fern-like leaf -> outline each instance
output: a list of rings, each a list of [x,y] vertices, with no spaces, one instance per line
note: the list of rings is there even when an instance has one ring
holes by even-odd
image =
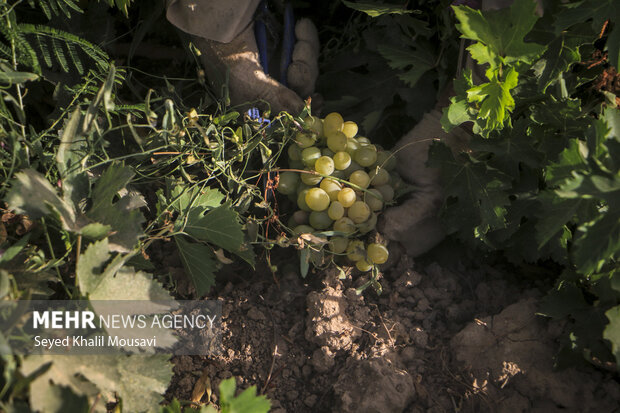
[[[29,5],[34,8],[37,7],[41,9],[48,19],[51,19],[52,17],[59,16],[62,12],[67,18],[71,18],[71,12],[72,10],[79,13],[83,13],[83,10],[78,6],[74,0],[29,0]]]

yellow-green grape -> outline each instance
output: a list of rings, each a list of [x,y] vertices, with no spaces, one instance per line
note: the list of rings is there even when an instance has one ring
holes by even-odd
[[[323,190],[319,188],[312,188],[308,190],[305,196],[305,200],[307,205],[311,210],[316,211],[323,211],[327,209],[330,203],[329,195]]]
[[[378,215],[375,213],[371,213],[371,214],[368,220],[358,225],[357,224],[357,229],[361,234],[365,234],[375,229],[377,223],[377,219]]]
[[[356,201],[348,210],[347,215],[354,223],[359,224],[365,222],[370,217],[371,211],[369,206],[365,202],[361,201]]]
[[[321,152],[323,156],[333,157],[335,153],[328,148],[323,148],[322,147]]]
[[[314,211],[310,213],[309,220],[310,225],[314,228],[320,230],[327,229],[332,225],[333,221],[328,215],[328,213],[324,211],[320,212]]]
[[[373,211],[380,211],[383,207],[382,195],[380,191],[376,188],[372,188],[363,194],[364,201],[369,207]]]
[[[345,151],[336,152],[333,156],[334,165],[336,169],[340,170],[344,170],[348,168],[351,164],[352,160],[351,156],[346,152]]]
[[[347,147],[347,138],[345,134],[339,131],[335,131],[326,135],[327,137],[327,144],[328,148],[334,152],[345,151]]]
[[[307,166],[312,168],[314,165],[317,159],[321,157],[321,152],[319,148],[312,146],[313,147],[309,147],[302,150],[301,155],[302,162]]]
[[[355,122],[351,121],[346,121],[345,123],[344,121],[342,132],[348,137],[346,138],[351,138],[355,137],[358,131],[358,126]]]
[[[385,202],[391,202],[394,198],[394,189],[389,185],[383,185],[381,186],[376,187],[376,188],[381,194]]]
[[[330,241],[328,246],[331,252],[335,254],[341,254],[345,252],[347,248],[349,241],[349,240],[343,237],[331,237]]]
[[[386,262],[389,256],[389,252],[385,246],[377,243],[373,243],[367,246],[367,256],[369,261],[375,264],[382,264]]]
[[[385,169],[378,166],[372,169],[369,173],[371,179],[370,184],[375,187],[384,185],[388,184],[390,177],[389,172]]]
[[[327,156],[322,156],[318,159],[317,159],[314,167],[315,171],[323,175],[330,175],[334,172],[335,168],[334,161],[333,159]]]
[[[377,156],[376,151],[372,149],[372,147],[367,146],[363,146],[354,153],[353,158],[358,164],[364,167],[368,167],[372,165],[376,162]],[[302,160],[303,158],[303,151],[302,153]]]
[[[328,209],[327,213],[329,217],[330,218],[335,221],[343,217],[344,215],[345,210],[343,206],[340,202],[336,201],[332,201]]]
[[[294,213],[293,212],[292,218],[296,225],[307,224],[309,215],[307,211],[299,210]]]
[[[293,228],[293,230],[294,234],[299,235],[303,233],[310,233],[314,232],[314,228],[311,227],[307,225],[300,225]]]
[[[298,132],[295,136],[295,141],[300,148],[307,148],[312,146],[316,142],[317,138],[316,134],[309,132]]]
[[[342,217],[334,222],[333,229],[334,231],[341,232],[348,234],[350,234],[356,231],[356,229],[355,225],[351,219],[347,217]]]
[[[370,178],[368,174],[362,170],[360,170],[353,172],[349,177],[349,181],[354,184],[362,188],[366,188],[369,186],[370,182]]]
[[[355,265],[358,270],[362,272],[366,272],[371,270],[373,266],[363,259],[359,259],[361,260],[356,261]]]
[[[370,145],[370,140],[366,137],[357,137],[358,142],[360,145],[361,146],[365,146]]]
[[[285,171],[279,174],[279,180],[278,184],[277,189],[280,193],[287,195],[295,193],[297,189],[299,182],[299,178],[298,173]]]
[[[356,200],[356,196],[355,191],[351,188],[346,187],[340,190],[337,196],[337,199],[344,208],[349,208]]]
[[[347,144],[346,151],[351,156],[353,156],[355,152],[356,151],[361,147],[358,141],[354,138],[351,138],[347,140]]]
[[[336,112],[332,112],[325,117],[323,121],[323,135],[327,136],[334,132],[338,131],[342,131],[343,125],[344,125],[344,121],[341,115]]]
[[[328,195],[331,201],[336,201],[338,198],[338,193],[342,188],[341,184],[337,181],[333,179],[329,178],[324,178],[320,184],[320,188],[324,190]]]
[[[313,171],[307,170],[308,172],[301,173],[301,180],[305,185],[310,186],[314,186],[319,184],[323,178],[322,176],[312,173],[310,173],[315,171]]]
[[[379,150],[377,153],[376,165],[384,168],[389,171],[393,170],[396,166],[396,160],[395,155],[390,152],[383,150]]]
[[[309,190],[310,189],[305,189],[299,192],[298,193],[297,200],[297,204],[299,208],[303,211],[307,211],[308,212],[312,211],[306,202],[305,198]]]
[[[364,243],[360,240],[351,240],[346,250],[348,259],[354,262],[358,261],[365,258],[365,252]]]
[[[323,132],[323,121],[319,118],[315,116],[309,116],[304,119],[304,126],[312,131],[318,135],[321,135]]]
[[[301,148],[297,145],[289,145],[287,151],[289,159],[289,160],[294,161],[300,161],[301,159]]]

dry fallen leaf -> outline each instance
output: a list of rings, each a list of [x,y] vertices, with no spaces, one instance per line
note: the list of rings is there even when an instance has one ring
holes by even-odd
[[[208,368],[205,368],[201,376],[197,381],[193,389],[191,396],[191,401],[198,404],[206,393],[207,398],[206,399],[207,403],[209,402],[212,394],[211,383],[208,372]]]
[[[221,263],[226,264],[230,264],[234,261],[226,257],[222,249],[219,249],[215,251],[214,252],[217,258]]]

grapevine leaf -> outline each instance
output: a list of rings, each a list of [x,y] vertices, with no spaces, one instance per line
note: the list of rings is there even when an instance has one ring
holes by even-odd
[[[579,46],[594,41],[594,37],[591,30],[587,24],[582,24],[571,30],[564,31],[549,44],[542,58],[545,62],[544,68],[540,76],[538,86],[539,92],[544,93],[549,85],[558,78],[561,74],[569,69],[571,65],[581,60],[581,56],[579,52]]]
[[[584,224],[578,227],[573,254],[575,263],[579,272],[586,274],[599,271],[605,262],[617,256],[620,251],[620,210],[616,209],[603,215],[598,219]]]
[[[356,3],[344,0],[343,0],[343,4],[352,9],[363,12],[372,17],[376,17],[387,14],[403,14],[412,13],[414,10],[407,10],[405,7],[397,5],[384,4],[377,2],[356,2]]]
[[[531,30],[538,18],[535,13],[536,4],[534,0],[515,0],[510,8],[498,10],[485,11],[475,10],[467,6],[453,6],[458,22],[457,27],[462,34],[462,37],[483,43],[490,49],[486,51],[479,49],[474,52],[480,60],[479,64],[494,64],[493,56],[498,55],[507,63],[515,61],[522,61],[530,64],[533,59],[544,51],[545,47],[534,43],[525,43],[524,38]]]
[[[506,75],[506,79],[503,83],[497,79],[493,79],[489,82],[472,88],[467,91],[468,100],[471,102],[481,102],[480,109],[478,115],[479,118],[486,120],[486,129],[492,130],[502,128],[509,112],[513,111],[515,104],[514,100],[509,91],[516,86],[518,81],[518,72],[511,68]]]
[[[76,213],[73,207],[64,201],[58,196],[56,191],[44,176],[33,170],[27,169],[16,174],[12,184],[12,188],[6,199],[10,208],[15,209],[19,213],[28,215],[31,219],[36,219],[55,212],[59,215],[61,221],[64,228],[68,230],[78,232],[78,226],[76,222]]]
[[[399,73],[399,78],[404,82],[410,86],[415,86],[423,74],[434,68],[436,58],[431,52],[427,51],[420,47],[415,49],[391,46],[392,45],[379,45],[377,48],[378,52],[387,60],[389,66],[394,69],[399,70],[406,69],[404,73]]]
[[[572,220],[581,204],[584,200],[576,199],[569,199],[565,200],[557,197],[553,192],[544,192],[539,195],[538,199],[541,204],[541,208],[537,209],[535,215],[539,218],[536,227],[536,236],[538,244],[538,249],[544,245],[568,223]]]
[[[108,238],[92,243],[80,257],[76,272],[81,293],[87,296],[92,300],[129,300],[168,301],[172,299],[169,293],[156,281],[149,274],[134,270],[128,267],[121,267],[126,257],[118,256],[105,266],[110,257]]]
[[[159,404],[172,376],[172,367],[166,355],[154,355],[148,356],[140,355],[128,356],[94,355],[85,356],[77,355],[45,355],[25,357],[22,366],[22,372],[25,376],[43,364],[52,362],[50,369],[33,381],[30,385],[30,402],[33,409],[43,413],[54,412],[47,403],[46,392],[51,383],[67,387],[78,395],[87,396],[92,406],[99,394],[103,397],[95,406],[97,412],[106,412],[106,402],[114,402],[117,394],[122,400],[124,410],[131,412],[144,412],[159,409]]]
[[[110,226],[115,232],[110,238],[110,246],[113,251],[124,252],[129,252],[137,242],[139,237],[143,234],[142,225],[144,218],[138,208],[144,206],[145,202],[137,193],[127,193],[114,203],[115,197],[125,188],[134,175],[130,167],[115,165],[111,165],[96,182],[92,194],[92,207],[86,214],[90,219]]]
[[[219,386],[220,394],[220,403],[222,413],[267,413],[272,405],[263,394],[261,397],[256,395],[256,386],[251,386],[235,397],[236,386],[235,377],[230,378],[222,381]]]
[[[225,195],[220,192],[219,190],[211,188],[202,188],[195,186],[188,190],[186,190],[181,186],[175,186],[171,192],[171,198],[176,200],[171,203],[171,207],[178,212],[186,212],[190,208],[196,208],[201,207],[210,209],[219,206],[225,198]]]
[[[490,229],[499,229],[505,226],[506,205],[510,205],[505,189],[509,178],[500,171],[491,167],[463,152],[457,160],[448,147],[439,143],[432,143],[429,152],[429,167],[441,167],[441,177],[445,193],[448,198],[457,198],[456,203],[447,203],[443,208],[458,210],[459,214],[445,214],[449,216],[458,216],[458,221],[450,222],[450,232],[459,229],[466,231],[463,235],[471,237],[475,228],[478,234],[486,233]]]
[[[620,360],[620,306],[615,306],[608,310],[605,315],[609,320],[609,324],[605,328],[603,332],[603,337],[611,343],[612,351],[616,359],[616,360]]]
[[[201,297],[208,293],[210,289],[215,283],[215,277],[214,272],[216,264],[213,258],[213,254],[210,248],[204,244],[188,242],[181,236],[175,236],[174,239],[177,245],[182,263],[185,270],[192,282],[196,291],[197,296]]]
[[[558,15],[556,21],[556,31],[564,30],[576,24],[592,19],[592,28],[598,34],[607,20],[611,20],[615,25],[613,29],[609,32],[607,43],[607,48],[609,55],[609,62],[617,68],[620,68],[620,29],[617,24],[620,23],[620,9],[617,4],[617,0],[584,0],[576,4],[568,4]]]
[[[190,210],[185,228],[185,231],[190,235],[199,240],[214,244],[224,249],[234,253],[251,265],[254,265],[254,257],[252,252],[244,243],[244,235],[241,225],[238,220],[238,214],[231,207],[229,202],[206,213],[204,209],[196,208]]]
[[[80,108],[76,108],[65,123],[60,139],[56,156],[56,163],[61,176],[62,183],[63,197],[65,201],[74,205],[79,205],[80,201],[88,195],[89,184],[87,175],[82,170],[81,165],[82,157],[86,155],[81,153],[86,147],[86,139],[78,139],[80,136],[79,130],[80,124],[82,118]]]
[[[41,398],[45,400],[46,412],[61,413],[69,412],[82,413],[88,413],[90,408],[87,397],[83,395],[77,395],[69,388],[64,386],[50,385],[45,388]]]
[[[547,181],[552,186],[558,185],[562,183],[573,176],[571,173],[584,170],[587,166],[585,158],[587,155],[587,148],[584,142],[578,139],[573,139],[568,142],[568,146],[561,153],[557,161],[549,164],[545,170]]]

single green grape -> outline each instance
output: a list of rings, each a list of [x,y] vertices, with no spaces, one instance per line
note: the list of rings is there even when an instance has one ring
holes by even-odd
[[[364,243],[360,240],[351,240],[346,250],[347,256],[348,259],[354,262],[358,261],[365,258],[365,252]]]
[[[320,183],[323,178],[322,176],[312,173],[310,173],[315,171],[313,171],[306,169],[309,172],[301,173],[301,178],[300,178],[303,183],[308,186],[314,186]]]
[[[337,254],[341,254],[345,252],[347,248],[349,242],[347,238],[341,237],[332,237],[330,240],[329,244],[329,248],[332,253]]]
[[[371,211],[369,206],[365,202],[361,201],[355,201],[348,210],[347,214],[350,219],[356,224],[360,224],[366,221],[370,217]]]
[[[388,151],[382,150],[378,150],[377,155],[376,166],[379,166],[386,169],[386,170],[391,171],[396,167],[396,160],[395,155]]]
[[[345,210],[343,206],[340,202],[336,201],[332,201],[328,209],[327,213],[332,220],[337,220],[343,217],[345,212]]]
[[[357,139],[353,138],[349,138],[347,141],[347,145],[345,151],[351,156],[353,156],[356,151],[361,147]]]
[[[305,200],[307,205],[311,210],[316,211],[323,211],[327,209],[329,205],[330,201],[328,194],[324,190],[320,188],[312,188],[308,190],[305,196]]]
[[[364,171],[362,170],[358,170],[354,172],[349,176],[349,181],[353,184],[354,184],[362,188],[366,188],[369,186],[370,182],[370,178],[368,174]]]
[[[331,201],[334,201],[338,199],[338,193],[342,188],[340,183],[334,179],[328,178],[324,178],[320,184],[320,188],[324,190],[329,196]]]
[[[299,174],[294,172],[285,171],[279,174],[279,179],[277,189],[280,193],[287,195],[292,194],[296,192],[299,181]]]
[[[327,137],[327,144],[328,148],[334,152],[345,151],[347,147],[347,138],[345,134],[339,131],[336,131],[326,135]]]
[[[363,194],[363,199],[366,204],[370,207],[371,211],[380,211],[383,207],[383,203],[382,199],[383,197],[380,191],[376,188],[372,188]]]
[[[312,211],[306,202],[305,198],[309,190],[310,189],[305,189],[299,192],[298,193],[297,200],[297,204],[300,210],[310,212]]]
[[[314,211],[310,213],[309,220],[310,225],[314,228],[318,230],[323,230],[328,228],[332,225],[333,221],[328,215],[328,213],[324,211],[318,212],[319,211]]]
[[[345,170],[351,165],[352,159],[350,155],[345,151],[341,151],[334,154],[333,158],[335,169],[340,170]]]
[[[377,157],[377,153],[371,147],[367,146],[362,146],[354,153],[353,158],[358,164],[364,167],[368,167],[372,165],[376,162]]]
[[[363,170],[364,168],[360,166],[357,162],[353,161],[352,161],[348,167],[344,170],[345,176],[348,177],[354,172],[359,170]]]
[[[345,121],[343,125],[343,132],[347,137],[348,138],[352,138],[356,136],[358,132],[358,126],[355,122],[351,121]]]
[[[325,117],[323,121],[323,134],[327,136],[332,132],[341,131],[344,125],[344,121],[341,115],[336,112],[332,112]]]
[[[289,167],[292,169],[303,169],[305,168],[305,164],[300,160],[294,161],[295,160],[291,160],[290,162],[289,160]]]
[[[297,235],[301,235],[303,233],[310,233],[314,232],[314,228],[311,227],[307,225],[300,225],[293,228],[293,233]]]
[[[355,225],[351,219],[347,217],[342,217],[334,222],[333,229],[334,231],[341,232],[348,234],[350,234],[356,231],[356,229]]]
[[[363,137],[362,136],[355,138],[357,139],[360,146],[366,146],[371,144],[370,140],[366,137]]]
[[[349,208],[356,200],[356,196],[355,191],[351,188],[346,187],[340,190],[337,196],[337,200],[341,203],[344,208]]]
[[[311,132],[298,132],[295,136],[295,141],[300,148],[306,148],[310,147],[315,144],[315,143],[317,139],[317,135]]]
[[[374,230],[376,228],[377,220],[378,215],[377,214],[373,212],[368,219],[368,220],[356,226],[358,231],[361,233],[359,234],[365,234],[369,232]]]
[[[394,189],[389,185],[382,185],[375,188],[381,193],[381,194],[385,202],[391,202],[394,198]]]
[[[307,211],[299,210],[293,213],[292,217],[296,225],[307,224],[309,215]]]
[[[305,165],[312,168],[314,165],[317,159],[321,157],[321,152],[319,148],[313,146],[303,149],[301,153],[302,160]]]
[[[301,148],[297,145],[293,145],[293,144],[288,146],[287,152],[288,154],[289,160],[294,161],[300,161],[301,159]]]
[[[327,156],[322,156],[316,160],[314,167],[315,171],[323,175],[330,175],[334,172],[335,168],[334,161],[331,157]]]
[[[375,187],[385,185],[389,183],[390,177],[389,172],[384,168],[378,166],[373,168],[369,173],[370,180],[371,178],[370,184]]]
[[[355,264],[357,269],[362,272],[366,272],[371,270],[373,266],[363,259],[361,259],[355,262]]]
[[[370,262],[377,264],[381,264],[385,263],[388,259],[389,255],[387,248],[383,245],[377,243],[373,243],[367,246],[367,256]]]

